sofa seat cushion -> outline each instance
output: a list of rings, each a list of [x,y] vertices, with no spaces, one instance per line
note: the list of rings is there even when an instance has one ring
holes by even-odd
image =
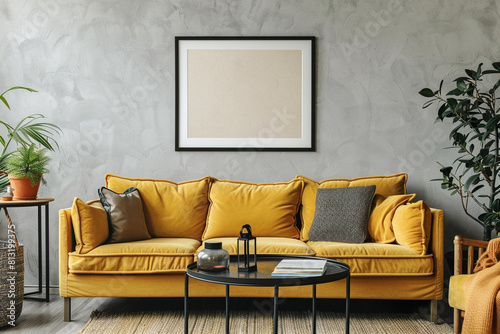
[[[348,264],[351,268],[351,274],[354,276],[427,276],[434,274],[434,264],[432,255],[418,255],[414,251],[407,247],[395,244],[366,243],[360,244],[354,244],[335,242],[308,242],[307,244],[316,254],[316,256],[338,260]]]
[[[80,254],[73,252],[69,254],[69,272],[76,274],[120,274],[179,273],[184,271],[188,264],[194,262],[194,254],[201,244],[198,240],[186,238],[154,238],[152,239],[124,243],[106,244],[100,246],[85,254]]]
[[[259,237],[256,239],[257,247],[257,254],[271,254],[290,255],[311,256],[315,255],[314,251],[305,243],[297,239],[280,237]],[[222,237],[220,238],[212,238],[205,241],[210,242],[222,242],[222,248],[228,251],[230,255],[237,255],[237,237]],[[201,251],[205,245],[201,245],[197,252]]]

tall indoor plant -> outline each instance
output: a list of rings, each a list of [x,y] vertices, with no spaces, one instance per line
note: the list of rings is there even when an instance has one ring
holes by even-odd
[[[476,70],[465,69],[466,76],[461,76],[455,79],[456,87],[444,95],[442,94],[443,81],[441,81],[438,91],[427,88],[422,89],[419,94],[429,99],[422,108],[426,108],[433,104],[438,104],[436,121],[450,120],[455,126],[451,131],[449,136],[453,148],[457,149],[458,156],[449,167],[441,164],[442,178],[438,179],[442,182],[442,188],[451,191],[452,195],[458,194],[465,213],[472,219],[483,226],[484,230],[483,240],[490,240],[493,228],[500,234],[500,146],[500,109],[496,104],[497,98],[495,94],[500,85],[500,62],[494,62],[491,69],[483,71],[481,62]],[[481,212],[476,218],[470,211],[469,202],[473,203],[479,207]],[[485,87],[484,78],[492,79],[491,87]]]
[[[16,145],[15,150],[20,146],[26,147],[32,144],[38,144],[54,152],[54,146],[58,147],[53,135],[60,132],[60,128],[52,123],[43,122],[44,116],[41,114],[33,114],[22,118],[16,125],[11,125],[6,122],[0,117],[0,123],[5,129],[7,133],[0,133],[0,143],[1,147],[0,156],[0,170],[4,170],[8,159],[12,153],[9,149],[12,143]],[[10,106],[5,96],[6,93],[13,90],[26,90],[30,92],[37,92],[36,90],[26,87],[16,86],[8,89],[0,95],[0,101],[10,110]],[[9,183],[7,176],[2,174],[0,177],[0,188],[6,187]]]

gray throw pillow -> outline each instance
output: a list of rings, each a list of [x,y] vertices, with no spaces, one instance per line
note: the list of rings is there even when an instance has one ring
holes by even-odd
[[[309,233],[309,241],[329,241],[355,243],[363,243],[367,236],[367,226],[369,218],[372,198],[373,198],[376,185],[362,187],[332,188],[320,188],[317,190],[315,214]]]
[[[120,194],[115,192],[107,188],[103,187],[98,191],[102,205],[108,214],[108,221],[110,228],[110,236],[107,243],[115,243],[132,241],[150,239],[151,237],[148,231],[143,210],[142,200],[140,195],[138,189],[134,188],[127,189],[124,193]]]

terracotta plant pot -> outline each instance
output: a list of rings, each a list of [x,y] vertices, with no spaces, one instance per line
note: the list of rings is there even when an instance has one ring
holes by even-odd
[[[39,189],[40,182],[33,186],[30,181],[30,180],[25,177],[21,178],[17,178],[9,175],[10,182],[11,186],[14,189],[13,194],[13,200],[33,200],[37,198],[38,189]]]

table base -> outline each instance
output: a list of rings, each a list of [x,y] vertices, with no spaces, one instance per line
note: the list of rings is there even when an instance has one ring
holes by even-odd
[[[185,273],[185,284],[184,307],[184,333],[189,334],[188,322],[189,318],[189,276]],[[274,286],[273,311],[273,333],[278,334],[278,310],[279,286]],[[349,334],[350,322],[350,273],[346,278],[346,316],[345,333]],[[229,317],[229,307],[230,285],[226,283],[225,310],[225,333],[229,334],[230,330]],[[316,334],[316,284],[312,284],[312,333]]]

